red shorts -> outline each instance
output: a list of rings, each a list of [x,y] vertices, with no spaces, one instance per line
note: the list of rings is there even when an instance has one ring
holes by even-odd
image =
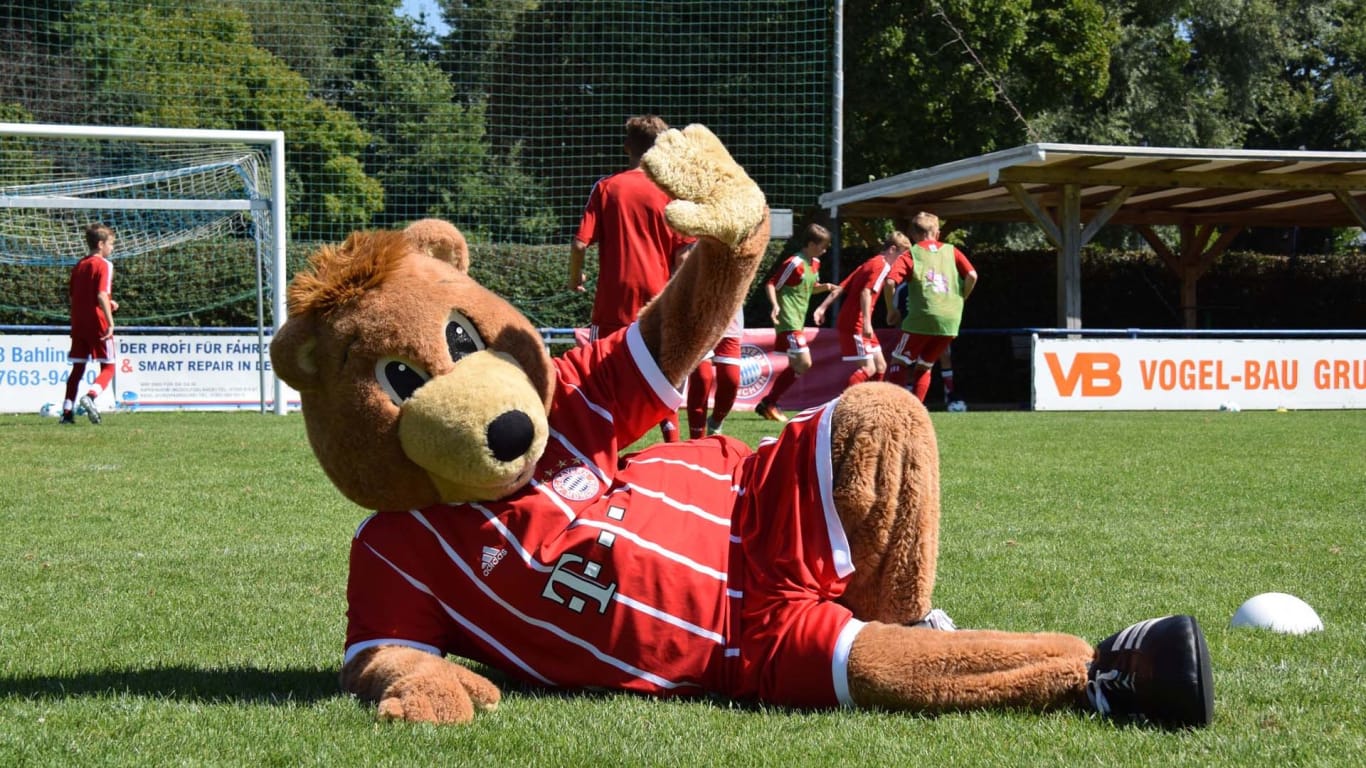
[[[116,346],[112,336],[107,339],[92,338],[73,335],[70,350],[68,354],[68,361],[74,363],[83,363],[92,359],[100,363],[112,363],[116,361],[115,352]]]
[[[919,334],[903,332],[892,354],[895,360],[907,366],[918,365],[925,367],[932,367],[948,347],[955,337]]]
[[[737,337],[724,337],[717,345],[704,359],[710,359],[713,363],[737,365],[741,363],[742,353],[741,339]]]
[[[741,654],[745,671],[743,695],[789,706],[822,707],[852,704],[847,687],[848,650],[862,625],[839,600],[853,573],[852,553],[831,493],[833,477],[830,461],[830,432],[834,401],[820,408],[807,410],[793,417],[775,441],[764,441],[747,461],[739,480],[745,489],[732,530],[742,554],[731,576],[740,592]]]
[[[842,359],[846,361],[860,361],[870,359],[874,353],[880,351],[881,347],[876,334],[866,337],[859,333],[841,330],[839,338]]]
[[[808,342],[803,329],[796,329],[785,331],[779,331],[775,332],[774,347],[776,353],[786,352],[789,356],[799,356],[808,349]]]

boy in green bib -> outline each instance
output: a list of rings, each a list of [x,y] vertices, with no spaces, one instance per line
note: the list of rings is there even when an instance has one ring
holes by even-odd
[[[931,369],[958,333],[965,301],[975,286],[978,275],[972,264],[960,250],[939,240],[940,226],[938,216],[921,211],[912,219],[911,232],[914,243],[909,251],[893,265],[883,287],[889,323],[900,323],[902,334],[892,354],[894,368],[888,372],[888,380],[908,387],[924,403],[929,389]],[[906,309],[904,317],[894,298],[897,286],[906,282]]]

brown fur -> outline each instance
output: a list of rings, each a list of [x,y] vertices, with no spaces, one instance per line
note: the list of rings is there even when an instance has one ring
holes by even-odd
[[[1020,707],[1040,710],[1079,705],[1083,702],[1088,664],[1094,654],[1089,644],[1080,638],[1065,634],[974,631],[941,632],[936,630],[874,623],[864,628],[855,641],[849,660],[849,678],[852,697],[861,706],[917,711],[940,712],[988,707]]]
[[[341,247],[324,245],[309,258],[309,269],[296,275],[287,291],[290,316],[324,314],[387,282],[408,254],[410,243],[401,232],[379,231],[353,233]]]
[[[857,568],[842,599],[861,619],[910,624],[930,611],[938,556],[939,478],[938,452],[932,424],[922,404],[902,388],[879,383],[850,389],[841,400],[832,423],[833,470],[836,481],[834,495]]]

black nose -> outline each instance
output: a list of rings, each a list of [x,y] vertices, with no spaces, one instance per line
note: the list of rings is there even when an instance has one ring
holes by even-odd
[[[530,417],[520,410],[513,410],[501,414],[490,423],[487,429],[487,443],[494,457],[501,462],[510,461],[524,455],[531,446],[534,438],[534,426]]]

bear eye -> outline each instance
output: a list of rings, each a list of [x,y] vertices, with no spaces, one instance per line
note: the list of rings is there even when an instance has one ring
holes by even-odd
[[[461,313],[453,311],[446,326],[445,332],[448,348],[453,362],[457,362],[467,355],[483,350],[486,346],[471,322]]]
[[[430,379],[425,371],[404,361],[392,358],[384,358],[376,362],[376,380],[395,405],[400,406]]]

